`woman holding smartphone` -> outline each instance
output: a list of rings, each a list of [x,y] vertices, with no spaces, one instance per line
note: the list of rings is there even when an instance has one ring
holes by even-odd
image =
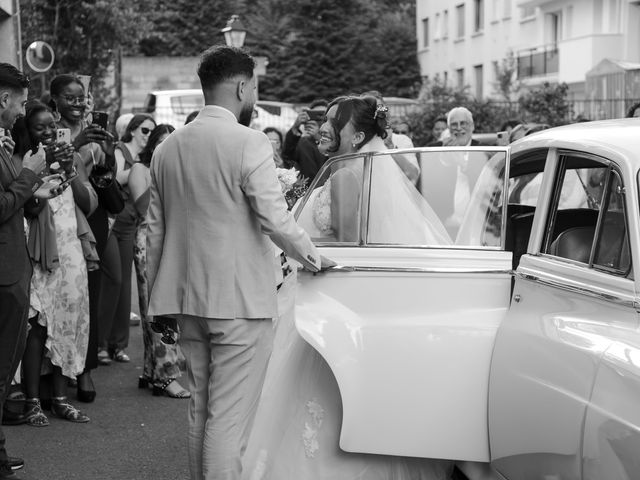
[[[88,218],[89,224],[96,239],[96,246],[100,261],[100,269],[89,272],[90,331],[84,371],[77,378],[77,396],[80,401],[91,402],[95,399],[96,393],[90,371],[98,367],[98,327],[104,319],[113,317],[113,301],[106,301],[100,304],[100,297],[110,298],[118,292],[121,279],[119,253],[116,239],[108,240],[109,226],[109,216],[104,207],[100,203]],[[81,80],[73,75],[63,74],[55,77],[50,84],[51,100],[49,104],[58,118],[58,126],[70,129],[72,144],[80,156],[89,175],[94,166],[113,160],[113,137],[100,126],[90,124],[86,121],[87,95]]]
[[[13,161],[20,161],[27,151],[35,151],[40,144],[44,145],[48,156],[47,174],[60,173],[62,177],[70,178],[69,187],[58,197],[41,202],[25,215],[30,216],[28,223],[28,249],[34,265],[31,287],[29,330],[26,349],[23,358],[23,385],[27,399],[28,425],[44,426],[49,423],[40,403],[40,371],[50,371],[52,392],[50,408],[53,415],[73,422],[86,423],[90,418],[68,402],[66,389],[68,381],[84,371],[90,327],[88,285],[88,270],[99,268],[94,238],[86,218],[97,207],[97,197],[89,182],[85,167],[72,146],[65,142],[56,142],[57,130],[52,110],[38,101],[27,104],[26,114],[14,128],[13,133],[16,143]]]

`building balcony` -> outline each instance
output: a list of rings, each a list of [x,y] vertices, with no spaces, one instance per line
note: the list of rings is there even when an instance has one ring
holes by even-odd
[[[551,75],[557,75],[559,71],[559,52],[557,44],[551,44],[543,46],[527,49],[517,52],[517,61],[518,79],[522,80],[534,77],[545,77]]]

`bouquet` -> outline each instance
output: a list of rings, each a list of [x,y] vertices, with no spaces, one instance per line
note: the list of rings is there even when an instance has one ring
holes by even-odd
[[[299,176],[299,171],[292,167],[291,169],[280,168],[276,168],[276,171],[281,187],[283,193],[288,206],[289,210],[294,206],[298,199],[302,197],[306,193],[308,186],[308,179]]]

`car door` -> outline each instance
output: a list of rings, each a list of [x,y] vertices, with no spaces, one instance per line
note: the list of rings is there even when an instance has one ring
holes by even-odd
[[[342,397],[343,412],[340,446],[345,451],[424,457],[488,461],[487,396],[489,368],[495,333],[508,308],[511,277],[511,253],[504,250],[504,217],[508,148],[499,147],[488,149],[472,148],[418,150],[390,155],[367,154],[332,161],[319,174],[303,204],[296,210],[298,222],[309,232],[323,254],[339,264],[323,274],[300,273],[296,305],[296,326],[301,336],[323,356],[335,376]],[[400,166],[409,162],[420,166],[422,180],[415,185],[405,178]],[[450,185],[433,182],[433,175],[450,167]],[[407,226],[423,221],[430,234],[424,237]],[[453,209],[437,206],[441,204],[457,204]],[[456,195],[458,186],[469,190]],[[400,185],[389,193],[389,185]],[[418,218],[410,212],[420,210]]]
[[[546,165],[527,254],[522,257],[516,272],[512,305],[497,334],[491,369],[489,395],[489,431],[493,466],[509,480],[537,478],[583,479],[583,447],[594,457],[596,449],[591,439],[585,444],[587,411],[593,412],[586,429],[598,429],[604,418],[600,410],[589,407],[593,395],[610,398],[604,389],[594,390],[604,356],[611,355],[612,337],[637,338],[638,317],[635,307],[635,285],[630,278],[631,266],[628,231],[624,203],[624,169],[608,159],[581,152],[550,149]],[[615,478],[604,475],[589,478]]]

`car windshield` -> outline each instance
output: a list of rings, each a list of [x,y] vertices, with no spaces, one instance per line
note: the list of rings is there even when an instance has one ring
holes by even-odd
[[[466,150],[459,149],[452,151],[436,150],[354,156],[330,162],[316,179],[302,206],[297,210],[298,220],[316,243],[383,246],[456,247],[489,247],[498,248],[502,246],[506,151],[492,151],[477,148]],[[420,169],[419,178],[408,173]]]
[[[183,95],[171,97],[171,107],[174,114],[187,114],[195,110],[202,108],[204,104],[204,99],[202,94],[196,94],[194,95]]]

